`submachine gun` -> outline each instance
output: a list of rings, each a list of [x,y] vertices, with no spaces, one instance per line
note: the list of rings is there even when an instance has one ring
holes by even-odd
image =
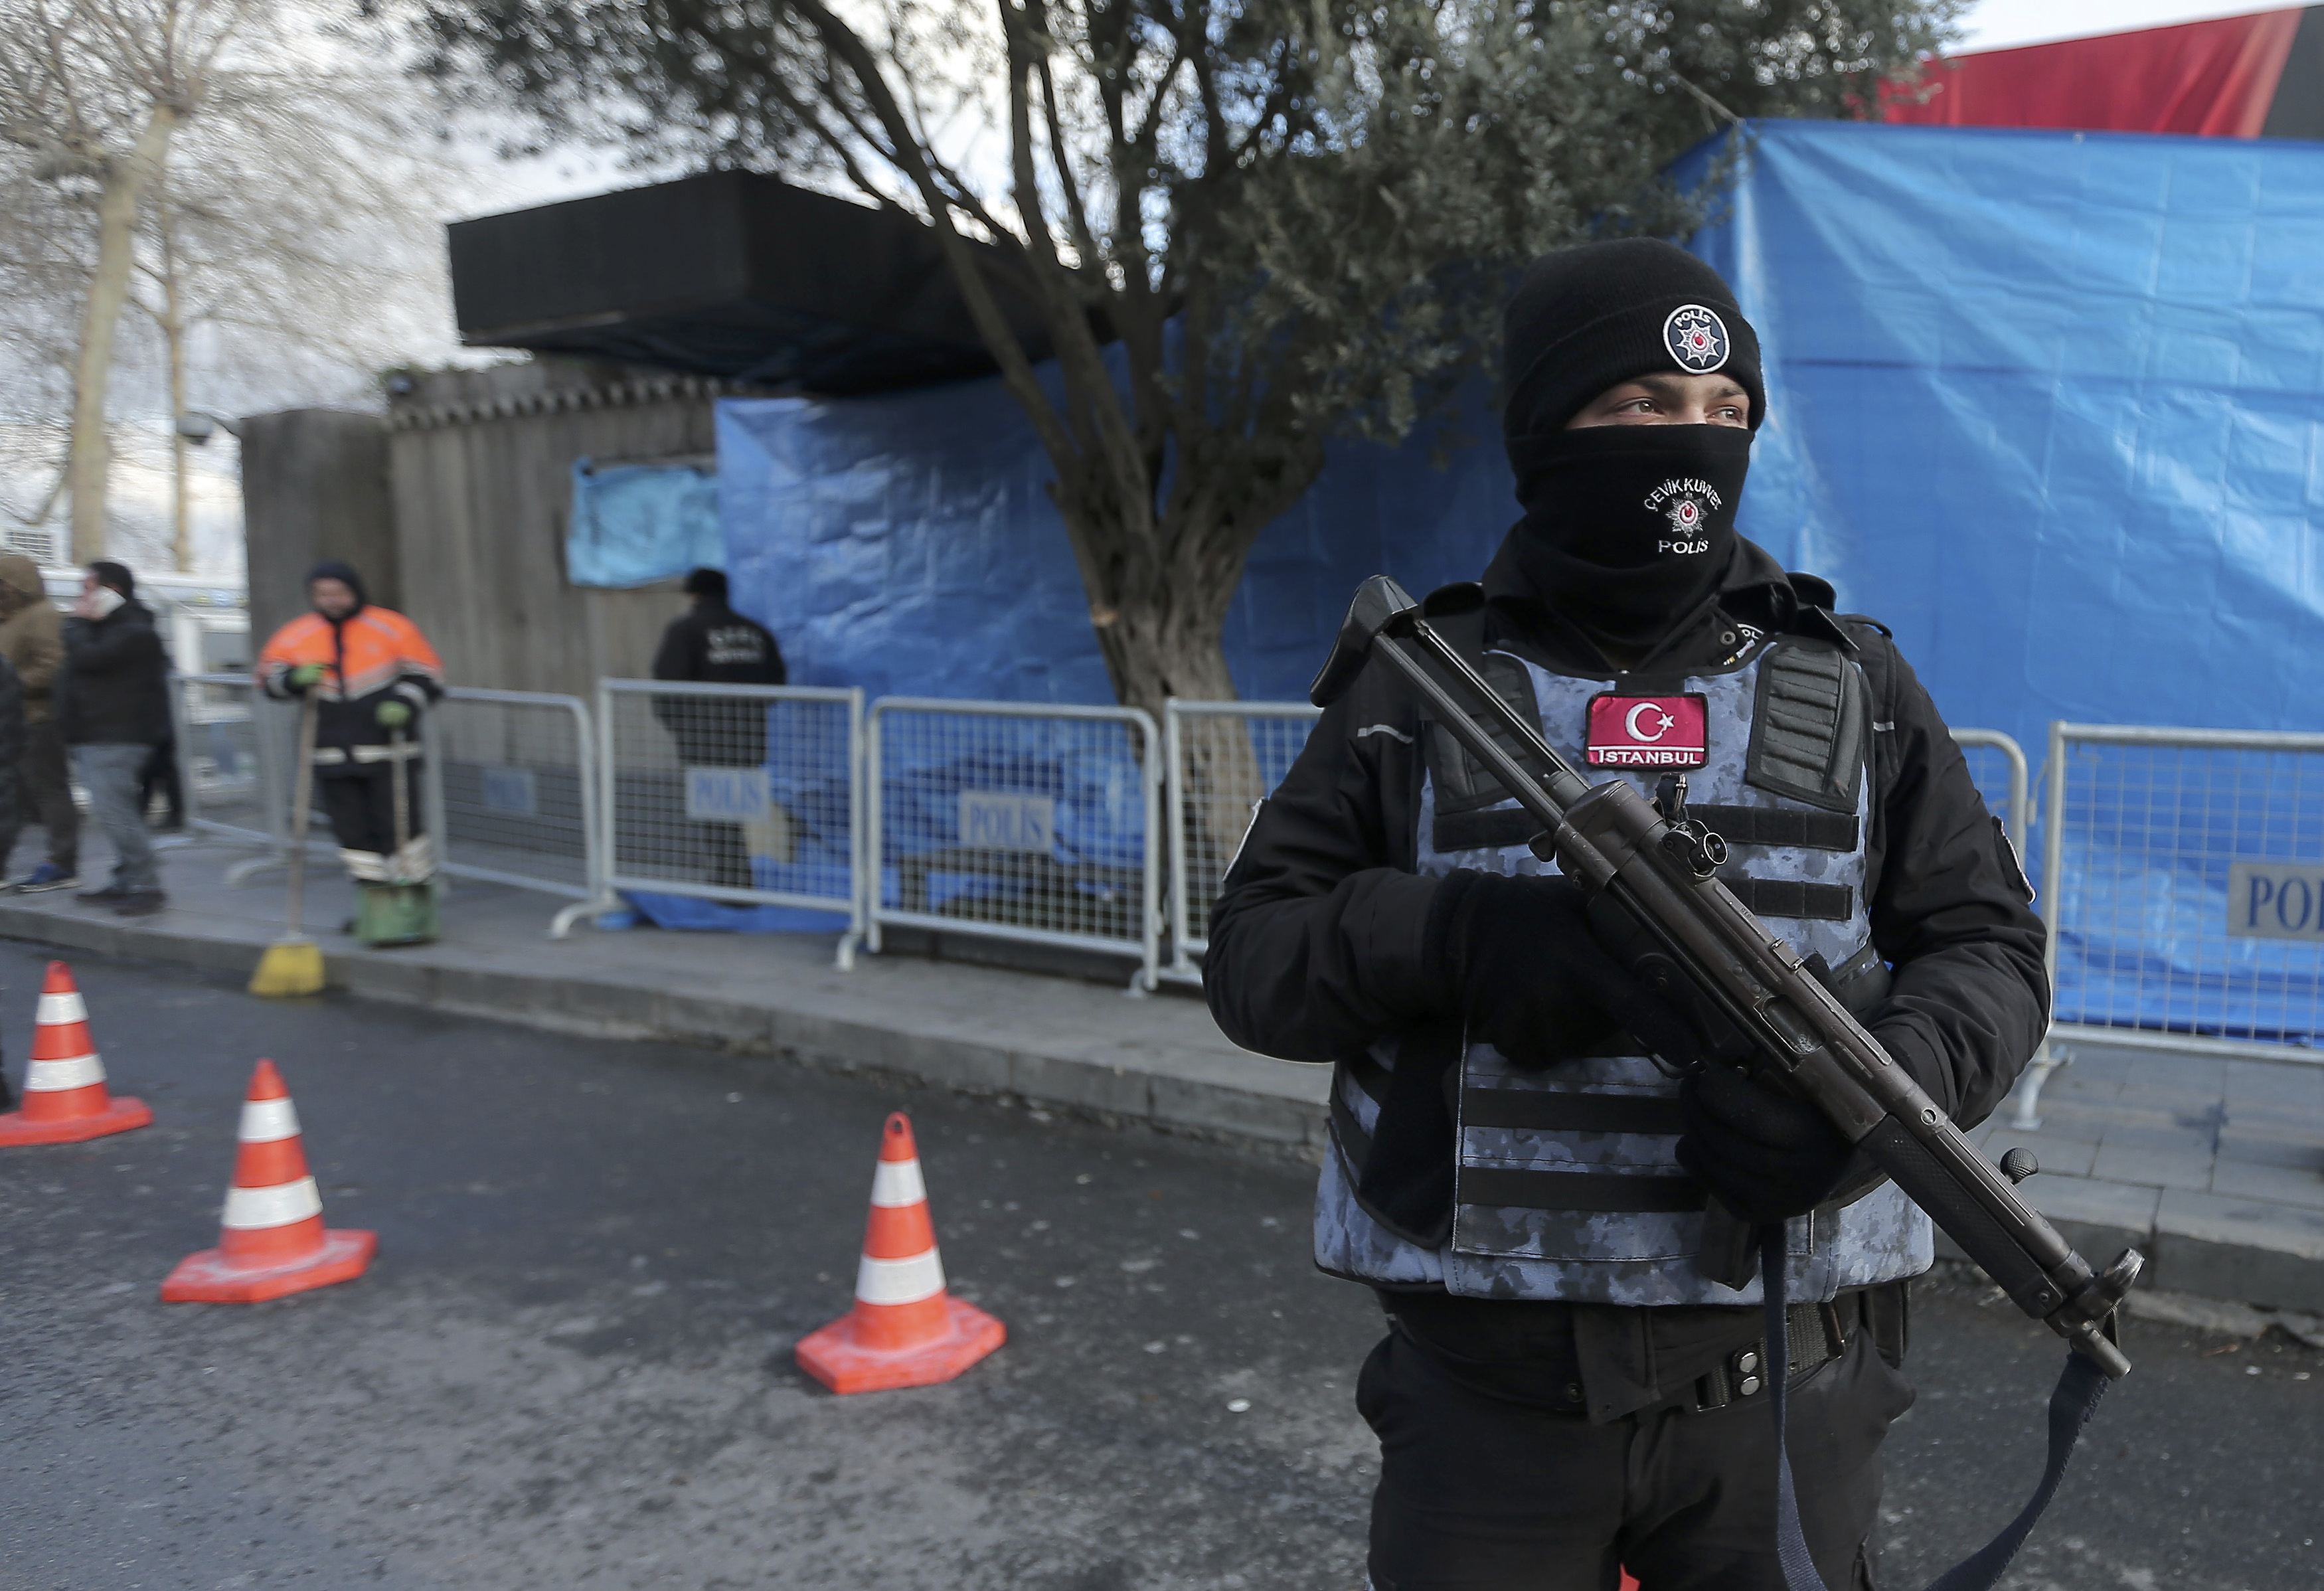
[[[2048,1326],[2109,1381],[2131,1369],[2115,1337],[2114,1315],[2144,1263],[2132,1248],[2098,1272],[2013,1187],[2036,1168],[2022,1150],[1991,1164],[1827,987],[1821,957],[1803,958],[1757,919],[1716,875],[1727,845],[1683,810],[1683,787],[1669,780],[1654,803],[1619,777],[1592,787],[1463,658],[1394,580],[1377,576],[1362,585],[1311,696],[1318,707],[1335,699],[1373,658],[1409,683],[1438,720],[1541,825],[1530,848],[1591,895],[1593,923],[1615,915],[1609,944],[1632,946],[1637,976],[1683,1009],[1711,1013],[1748,1041],[1732,1058],[1743,1071],[1812,1102],[1869,1161],[1896,1183],[2028,1315]],[[1704,1269],[1718,1276],[1722,1264],[1712,1255]]]

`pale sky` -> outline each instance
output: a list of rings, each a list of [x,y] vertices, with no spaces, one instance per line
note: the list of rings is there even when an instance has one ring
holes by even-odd
[[[1973,0],[1962,20],[1965,35],[1959,50],[1995,49],[2282,8],[2264,0]]]

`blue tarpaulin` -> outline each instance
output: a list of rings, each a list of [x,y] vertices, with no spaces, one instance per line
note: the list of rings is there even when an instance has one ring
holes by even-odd
[[[1728,275],[1770,347],[1769,410],[1741,523],[1789,562],[1831,577],[1848,603],[1888,623],[1951,722],[2006,729],[2041,759],[2051,719],[2252,729],[2324,728],[2309,673],[2324,635],[2324,148],[2317,144],[2042,132],[1775,125],[1762,129],[1728,217],[1695,245]],[[2275,1037],[2317,1032],[2324,1000],[2318,946],[2227,937],[2230,860],[2314,856],[2312,823],[2278,796],[2273,822],[2249,821],[2286,769],[2081,753],[2065,819],[2059,1017]]]
[[[638,465],[596,467],[586,458],[576,461],[572,473],[573,504],[567,541],[567,577],[575,586],[631,588],[678,578],[696,567],[724,568],[726,543],[720,521],[717,476],[706,470],[682,466]]]
[[[2039,761],[2050,719],[2259,728],[2324,728],[2307,680],[2324,628],[2324,145],[2034,131],[1762,123],[1722,213],[1693,245],[1728,275],[1766,345],[1770,406],[1740,515],[1746,532],[1888,624],[1951,722],[2007,730]],[[728,557],[740,605],[775,627],[800,680],[889,691],[1084,702],[1110,698],[1038,443],[997,381],[847,402],[729,401],[719,405],[719,456]],[[1493,415],[1480,398],[1401,449],[1339,446],[1320,482],[1255,545],[1224,642],[1245,697],[1301,695],[1357,581],[1383,569],[1416,590],[1477,573],[1515,513]],[[2094,832],[2069,832],[2132,888],[2172,902],[2132,937],[2168,976],[2116,974],[2117,951],[2070,938],[2060,1004],[2176,1021],[2165,986],[2258,974],[2252,941],[2189,943],[2168,921],[2224,912],[2225,862],[2156,871]],[[2318,978],[2310,948],[2269,947],[2269,977]]]
[[[1728,218],[1695,244],[1735,283],[1742,306],[1770,346],[1769,413],[1742,514],[1747,532],[1789,560],[1832,578],[1848,602],[1887,622],[1952,720],[2005,729],[2038,749],[2051,718],[2268,729],[2324,726],[2305,674],[2324,630],[2324,145],[2119,134],[1782,124],[1763,127]]]

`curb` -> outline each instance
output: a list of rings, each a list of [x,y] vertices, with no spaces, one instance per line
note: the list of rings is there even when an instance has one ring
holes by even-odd
[[[326,991],[467,1016],[588,1036],[682,1041],[739,1053],[770,1056],[825,1071],[892,1077],[982,1096],[1013,1098],[1119,1125],[1130,1124],[1318,1164],[1326,1135],[1325,1075],[1322,1068],[1259,1069],[1222,1056],[1175,1054],[1167,1066],[1145,1065],[1133,1047],[1118,1062],[1009,1044],[1000,1035],[906,1021],[885,1024],[600,978],[563,978],[429,959],[408,949],[380,953],[325,950]],[[0,937],[84,954],[146,960],[245,976],[269,941],[203,936],[0,903]]]

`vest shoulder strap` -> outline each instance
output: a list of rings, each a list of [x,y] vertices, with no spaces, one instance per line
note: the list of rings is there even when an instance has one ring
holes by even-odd
[[[1786,636],[1772,646],[1760,662],[1750,748],[1745,780],[1757,788],[1827,810],[1854,813],[1869,757],[1872,717],[1865,676],[1839,646],[1799,636]]]
[[[1530,674],[1523,663],[1505,653],[1486,652],[1484,642],[1485,606],[1480,585],[1464,583],[1440,588],[1424,600],[1423,606],[1431,625],[1529,723],[1539,723],[1540,707]],[[1426,752],[1439,819],[1497,806],[1511,799],[1481,763],[1437,724],[1426,727]]]

